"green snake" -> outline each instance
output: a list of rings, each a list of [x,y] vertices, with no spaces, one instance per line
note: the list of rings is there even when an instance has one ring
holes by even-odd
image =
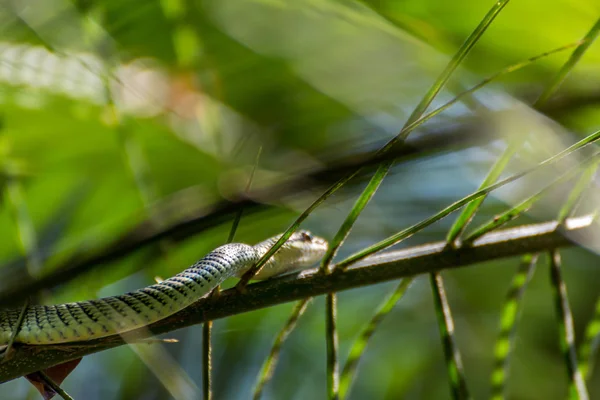
[[[259,260],[281,236],[277,235],[253,246],[240,243],[230,243],[217,248],[191,266],[175,276],[147,287],[120,295],[98,299],[54,305],[38,305],[27,307],[24,311],[24,319],[13,342],[34,345],[43,345],[85,341],[127,332],[150,324],[165,318],[183,309],[208,294],[226,279],[233,276],[240,276]],[[294,233],[269,260],[254,278],[263,279],[306,268],[314,264],[325,254],[328,245],[324,239],[314,236],[307,231],[299,231]],[[22,310],[0,311],[0,347],[6,347],[19,319]]]

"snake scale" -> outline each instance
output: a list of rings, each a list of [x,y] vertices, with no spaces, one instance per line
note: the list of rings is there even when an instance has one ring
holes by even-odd
[[[232,276],[240,276],[263,256],[281,236],[277,235],[253,246],[240,243],[233,243],[220,246],[182,272],[159,283],[121,295],[92,300],[53,305],[39,305],[27,307],[22,324],[15,338],[16,343],[39,345],[86,341],[133,330],[163,319],[183,309],[208,294],[226,279]],[[327,243],[324,239],[314,236],[307,231],[299,231],[294,233],[264,266],[255,279],[265,279],[273,276],[306,268],[314,264],[326,253]],[[22,310],[0,311],[0,347],[6,347]]]

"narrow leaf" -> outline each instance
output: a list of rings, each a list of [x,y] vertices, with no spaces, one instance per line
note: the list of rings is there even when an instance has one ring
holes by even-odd
[[[389,151],[411,132],[428,120],[432,118],[456,103],[464,97],[469,95],[503,75],[513,72],[539,59],[581,44],[581,42],[576,42],[556,49],[531,58],[523,62],[508,67],[486,79],[470,89],[458,95],[452,100],[415,121],[406,126],[401,131],[396,137],[392,139],[374,154],[374,158],[380,157]],[[243,275],[236,287],[239,290],[243,290],[250,280],[256,275],[271,256],[277,251],[308,216],[328,198],[352,179],[362,170],[358,169],[342,178],[331,186],[304,211],[300,215],[282,235],[278,241],[268,250],[258,262]]]
[[[447,234],[446,241],[453,246],[457,238],[463,233],[467,226],[471,221],[485,199],[485,196],[482,196],[466,205],[466,206],[457,218]],[[496,182],[506,167],[508,163],[514,154],[520,147],[523,140],[523,136],[519,136],[519,137],[510,142],[507,148],[497,160],[480,186],[479,189],[484,188]]]
[[[498,0],[492,7],[480,22],[473,32],[469,35],[465,41],[454,55],[440,75],[411,114],[406,123],[405,127],[419,119],[429,106],[433,100],[446,83],[452,74],[468,54],[473,47],[481,37],[503,8],[508,4],[509,0]],[[405,139],[409,133],[403,133],[401,139]]]
[[[583,55],[595,40],[600,32],[600,19],[598,19],[584,38],[581,46],[575,49],[571,56],[556,75],[553,80],[539,97],[535,103],[534,107],[538,108],[545,104],[550,97],[555,93],[558,88],[566,78],[569,73],[579,61]]]
[[[589,398],[583,377],[578,365],[575,344],[575,334],[573,324],[573,319],[568,300],[567,289],[561,273],[561,259],[558,250],[554,250],[549,253],[550,267],[550,275],[557,317],[557,321],[559,329],[559,342],[568,375],[569,391],[569,399],[587,400]]]
[[[539,256],[527,254],[522,258],[517,272],[514,276],[504,304],[500,321],[500,331],[494,347],[494,367],[491,377],[492,395],[491,400],[503,400],[505,397],[505,386],[509,371],[509,357],[511,356],[514,344],[514,338],[523,298],[526,288],[534,273],[536,264]]]
[[[445,291],[442,276],[438,273],[432,273],[430,276],[430,282],[433,294],[434,302],[438,324],[443,346],[444,354],[450,382],[452,398],[456,400],[462,400],[470,398],[466,383],[460,354],[455,342],[454,329],[454,323]]]
[[[253,395],[253,399],[256,400],[260,399],[263,393],[264,388],[271,379],[277,363],[282,346],[291,332],[294,330],[300,317],[306,310],[311,299],[307,298],[300,301],[295,305],[287,322],[277,336],[272,346],[269,354],[262,365]]]
[[[558,87],[566,75],[574,66],[581,56],[589,46],[597,34],[598,22],[583,40],[579,42],[569,60],[564,65],[555,78],[552,84],[548,85],[543,93],[532,106],[535,108],[541,108],[549,97]],[[505,150],[488,173],[488,174],[480,186],[482,188],[495,182],[500,176],[509,161],[518,150],[526,139],[526,135],[519,135],[510,142]],[[448,233],[447,238],[448,243],[453,244],[460,235],[462,234],[485,199],[485,196],[474,201],[466,207],[456,220]]]
[[[557,162],[577,150],[599,139],[600,137],[600,131],[597,131],[564,150],[545,160],[537,165],[522,172],[508,177],[503,180],[473,193],[452,204],[436,214],[404,230],[350,256],[337,264],[338,268],[344,269],[356,262],[363,259],[368,256],[393,245],[411,236],[415,233],[434,223],[473,200],[485,195],[494,190],[518,179],[530,173]]]
[[[572,215],[578,204],[583,194],[592,182],[596,174],[600,160],[596,160],[586,168],[572,189],[567,199],[561,208],[557,219],[562,226],[568,217]]]
[[[579,353],[580,367],[581,372],[585,379],[589,380],[591,378],[595,364],[594,361],[597,355],[600,342],[600,296],[595,305],[594,314],[591,320],[586,327],[584,340],[580,347]]]
[[[600,153],[598,153],[584,161],[580,164],[563,174],[539,191],[512,208],[477,228],[464,239],[464,244],[468,245],[480,237],[516,218],[525,212],[538,201],[544,197],[549,191],[557,186],[566,182],[574,177],[582,169],[598,163],[598,157]]]
[[[456,53],[413,111],[398,135],[387,145],[381,150],[385,151],[391,148],[397,143],[405,140],[412,131],[425,121],[418,121],[453,73],[502,9],[508,2],[508,0],[501,0],[496,2],[477,27],[466,40]],[[393,160],[380,165],[367,187],[356,202],[336,235],[330,248],[324,258],[321,267],[323,271],[328,271],[330,263],[350,231],[356,220],[377,190],[393,164]],[[328,371],[331,375],[330,388],[330,398],[338,398],[336,385],[337,364],[336,360],[330,359],[330,356],[337,358],[336,349],[337,333],[333,329],[328,335]],[[327,319],[328,323],[335,320],[335,298],[331,293],[328,297]],[[405,129],[412,124],[412,130]]]
[[[392,165],[392,162],[386,162],[381,164],[365,189],[358,198],[349,214],[347,216],[331,243],[321,263],[321,270],[327,272],[329,271],[329,265],[340,247],[343,243],[360,214],[368,203],[377,190]]]
[[[339,360],[338,358],[339,350],[336,317],[337,319],[337,307],[336,309],[337,295],[334,293],[330,293],[326,295],[326,336],[327,358],[327,378],[328,400],[339,400]]]
[[[404,294],[413,281],[414,277],[409,277],[402,280],[394,291],[381,303],[372,319],[368,322],[352,345],[348,358],[340,377],[340,398],[345,399],[348,395],[355,378],[359,362],[365,351],[368,344],[376,329]]]

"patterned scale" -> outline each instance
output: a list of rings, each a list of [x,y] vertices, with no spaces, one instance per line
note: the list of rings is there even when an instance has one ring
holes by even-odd
[[[22,325],[15,342],[33,344],[47,344],[89,340],[129,331],[150,324],[166,317],[186,307],[209,293],[224,280],[245,270],[257,261],[260,255],[255,247],[245,244],[235,243],[222,246],[213,251],[186,270],[162,282],[122,295],[93,300],[47,306],[29,306]],[[20,311],[15,309],[0,313],[0,345],[8,343],[13,328],[16,324]]]

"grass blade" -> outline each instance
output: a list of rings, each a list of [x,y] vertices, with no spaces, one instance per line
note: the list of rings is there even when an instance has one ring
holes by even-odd
[[[337,264],[338,268],[344,269],[356,262],[370,255],[393,245],[411,236],[417,232],[434,223],[473,200],[485,195],[494,190],[539,169],[552,164],[558,161],[579,149],[599,139],[600,137],[600,131],[597,131],[564,150],[534,166],[520,173],[513,175],[485,188],[479,190],[457,201],[436,214],[408,228],[350,256]]]
[[[393,162],[388,161],[380,165],[374,175],[365,189],[354,204],[352,209],[344,221],[331,243],[322,261],[321,266],[322,271],[328,272],[330,263],[352,228],[358,217],[377,190],[389,170]]]
[[[329,293],[326,297],[326,336],[327,358],[327,377],[328,399],[333,400],[339,400],[339,363],[338,356],[339,350],[336,320],[337,316],[336,307],[337,297],[335,293]]]
[[[505,73],[511,72],[537,59],[531,59],[515,68],[514,66],[494,76],[477,87],[456,97],[453,101],[433,112],[426,118],[419,120],[419,118],[445,83],[462,58],[458,57],[458,62],[446,70],[417,107],[398,136],[381,149],[378,154],[388,150],[399,141],[407,137],[409,133],[421,124],[439,113],[456,102],[461,98]],[[352,209],[334,238],[331,246],[324,258],[321,265],[322,270],[328,271],[330,263],[350,231],[356,220],[377,190],[391,166],[394,162],[387,162],[380,166],[368,185],[354,205]],[[337,398],[338,376],[337,333],[335,329],[335,298],[331,293],[327,298],[326,320],[328,329],[327,333],[328,363],[328,385],[330,398]],[[260,269],[272,254],[277,250],[308,215],[330,195],[355,176],[356,172],[344,178],[334,185],[323,195],[312,204],[301,215],[254,267],[249,270],[241,279],[237,287],[242,289]],[[496,15],[507,2],[502,2],[505,4],[497,10]],[[493,15],[487,24],[492,23]],[[485,28],[478,32],[479,37]],[[544,53],[543,57],[550,53]],[[466,55],[466,51],[462,56]]]
[[[572,314],[569,305],[566,286],[561,274],[561,259],[558,251],[554,250],[549,253],[550,267],[550,275],[553,292],[559,330],[559,341],[561,350],[563,354],[568,375],[569,385],[569,399],[587,400],[589,398],[583,377],[578,365],[575,344],[575,337]]]
[[[557,219],[562,226],[568,217],[573,214],[584,192],[588,188],[595,176],[600,160],[597,160],[586,168],[572,189],[566,201],[561,208]]]
[[[576,48],[571,56],[544,91],[532,106],[535,108],[539,108],[543,106],[573,68],[597,36],[600,29],[600,18]],[[514,154],[520,147],[525,138],[521,137],[513,140],[491,169],[479,188],[484,187],[496,181]],[[464,231],[481,205],[486,197],[482,197],[467,206],[459,216],[450,230],[447,237],[447,241],[452,244]]]
[[[430,282],[432,289],[434,301],[440,334],[442,341],[444,353],[451,388],[452,398],[456,400],[460,400],[469,399],[470,397],[465,380],[461,357],[454,339],[454,324],[450,308],[445,291],[442,276],[438,273],[432,273],[430,276]]]
[[[464,59],[503,8],[508,4],[509,0],[498,0],[483,18],[473,32],[469,35],[465,41],[454,55],[440,75],[425,95],[409,117],[403,129],[419,119],[429,106],[435,97],[447,82],[451,75]],[[401,139],[405,139],[409,132],[401,133]]]
[[[498,78],[504,75],[522,68],[539,59],[575,46],[577,46],[581,43],[577,42],[544,53],[508,67],[489,77],[470,89],[463,92],[450,101],[419,119],[406,125],[398,135],[375,154],[379,155],[389,150],[412,131],[422,124],[458,102],[462,98],[467,96]],[[326,270],[351,229],[357,218],[373,196],[389,170],[393,163],[393,160],[381,164],[370,182],[354,205],[340,229],[336,234],[327,253],[324,257],[321,266],[322,270]],[[498,161],[496,165],[497,175],[489,176],[484,183],[483,188],[488,180],[492,184],[501,173],[507,163],[518,148],[517,144],[513,145],[514,151],[505,157]],[[469,218],[470,219],[479,206],[475,199],[473,206],[469,205],[474,209]],[[457,237],[462,231],[455,234]],[[518,144],[522,143],[519,139]]]
[[[354,342],[352,346],[346,363],[340,377],[340,398],[345,399],[349,392],[352,384],[354,380],[359,362],[368,344],[376,329],[399,300],[404,294],[413,281],[414,277],[409,277],[402,280],[397,287],[383,302],[378,308],[375,314]]]
[[[580,367],[581,372],[585,379],[589,380],[590,379],[595,365],[594,362],[600,343],[600,298],[596,301],[594,314],[591,321],[587,325],[585,332],[584,342],[581,344],[579,353]]]
[[[454,55],[445,68],[412,112],[400,132],[382,151],[386,151],[398,142],[405,140],[412,131],[425,121],[418,121],[434,99],[447,82],[450,77],[485,31],[509,0],[501,0],[496,2],[477,27]],[[322,262],[321,267],[323,271],[329,271],[329,265],[359,216],[377,190],[393,164],[393,160],[380,165],[378,169],[366,188],[355,203],[351,211],[336,234],[332,243]],[[332,366],[336,362],[329,359],[329,355],[337,358],[334,344],[337,340],[335,331],[331,331],[328,335],[328,360],[328,371],[331,375],[336,373]],[[327,319],[328,324],[335,319],[335,299],[331,293],[328,297]],[[330,383],[330,395],[337,398],[337,394],[331,391],[334,386],[336,377],[333,377]],[[405,128],[413,126],[410,130]]]
[[[594,167],[598,162],[598,157],[600,153],[598,153],[584,161],[579,165],[571,169],[537,192],[514,207],[477,228],[465,238],[463,243],[467,245],[489,232],[499,227],[516,218],[526,211],[556,186],[562,184],[571,179],[583,168],[589,168],[590,164]]]
[[[441,108],[436,112],[431,113],[427,119],[419,119],[448,80],[452,73],[483,34],[487,28],[509,0],[498,0],[449,62],[441,74],[431,87],[411,114],[399,134],[374,155],[379,156],[383,153],[388,151],[399,142],[405,139],[410,133],[424,122],[445,109]],[[238,289],[244,288],[247,284],[266,262],[283,244],[316,207],[356,175],[357,171],[343,178],[331,187],[302,213],[294,223],[284,232],[282,236],[264,256],[260,259],[258,263],[245,274],[237,285]],[[368,185],[372,193],[363,193],[355,205],[352,212],[342,226],[347,232],[340,231],[336,236],[339,243],[328,257],[330,262],[342,241],[347,235],[353,224],[352,218],[357,218],[359,214],[379,185],[376,180]],[[388,165],[382,165],[373,179],[378,179],[380,184],[392,164]],[[448,103],[446,108],[458,101],[457,97],[454,102]],[[472,93],[468,91],[465,95]]]
[[[494,19],[509,0],[499,0],[492,8],[455,54],[442,72],[410,115],[397,137],[391,141],[391,145],[384,147],[383,152],[404,139],[418,126],[423,122],[415,124],[423,114],[446,83],[451,75],[460,64]],[[380,165],[367,187],[361,194],[334,238],[332,244],[322,262],[321,267],[323,271],[329,271],[329,265],[359,216],[377,190],[393,164],[393,160]],[[336,385],[337,363],[337,339],[335,329],[335,294],[330,294],[327,298],[327,316],[328,328],[328,375],[330,376],[329,387],[330,398],[338,398]],[[405,129],[412,124],[414,127],[410,130]]]
[[[300,317],[306,310],[311,299],[307,298],[300,301],[296,304],[288,320],[277,336],[273,344],[270,352],[268,356],[265,360],[262,366],[258,377],[253,396],[253,400],[259,400],[261,397],[265,386],[271,379],[277,363],[282,346],[289,335],[295,328]]]
[[[571,56],[556,75],[551,83],[547,86],[543,93],[539,96],[534,105],[537,108],[545,104],[547,101],[563,82],[569,73],[579,61],[583,55],[595,40],[600,32],[600,19],[598,19],[584,38],[582,45],[575,49]]]
[[[464,97],[469,95],[500,77],[524,67],[539,59],[581,44],[581,42],[577,42],[569,44],[539,55],[517,64],[508,67],[484,80],[477,85],[466,91],[458,95],[450,101],[403,128],[399,134],[375,153],[374,158],[380,157],[384,154],[389,151],[411,132],[428,120],[432,118],[456,103]],[[305,210],[300,215],[281,236],[281,237],[250,270],[246,272],[237,285],[238,290],[242,290],[266,262],[283,244],[309,215],[328,198],[353,178],[359,174],[360,168],[342,178],[330,187]]]
[[[482,196],[466,205],[466,206],[455,221],[448,232],[446,240],[452,247],[459,236],[463,233],[467,226],[471,221],[485,199],[486,196]],[[510,160],[522,143],[522,137],[514,139],[508,146],[507,148],[494,164],[479,188],[480,189],[484,188],[496,182],[506,167]]]
[[[523,68],[541,59],[569,49],[575,47],[581,46],[584,42],[580,40],[554,49],[529,58],[521,62],[509,66],[484,79],[474,86],[458,94],[451,100],[432,111],[424,115],[420,118],[412,123],[405,126],[400,133],[383,147],[381,151],[386,151],[394,146],[410,133],[425,122],[436,116],[461,100],[494,81],[508,74]]]
[[[514,276],[503,307],[500,323],[500,331],[494,347],[494,367],[491,377],[491,385],[492,389],[491,400],[503,400],[505,397],[505,385],[509,372],[509,358],[512,351],[517,322],[520,312],[522,299],[528,284],[533,276],[539,255],[526,254],[522,259],[516,274]]]
[[[598,298],[592,319],[588,324],[585,330],[585,338],[579,349],[579,368],[584,378],[588,380],[591,378],[594,367],[594,360],[598,351],[598,345],[600,345],[600,298]]]

